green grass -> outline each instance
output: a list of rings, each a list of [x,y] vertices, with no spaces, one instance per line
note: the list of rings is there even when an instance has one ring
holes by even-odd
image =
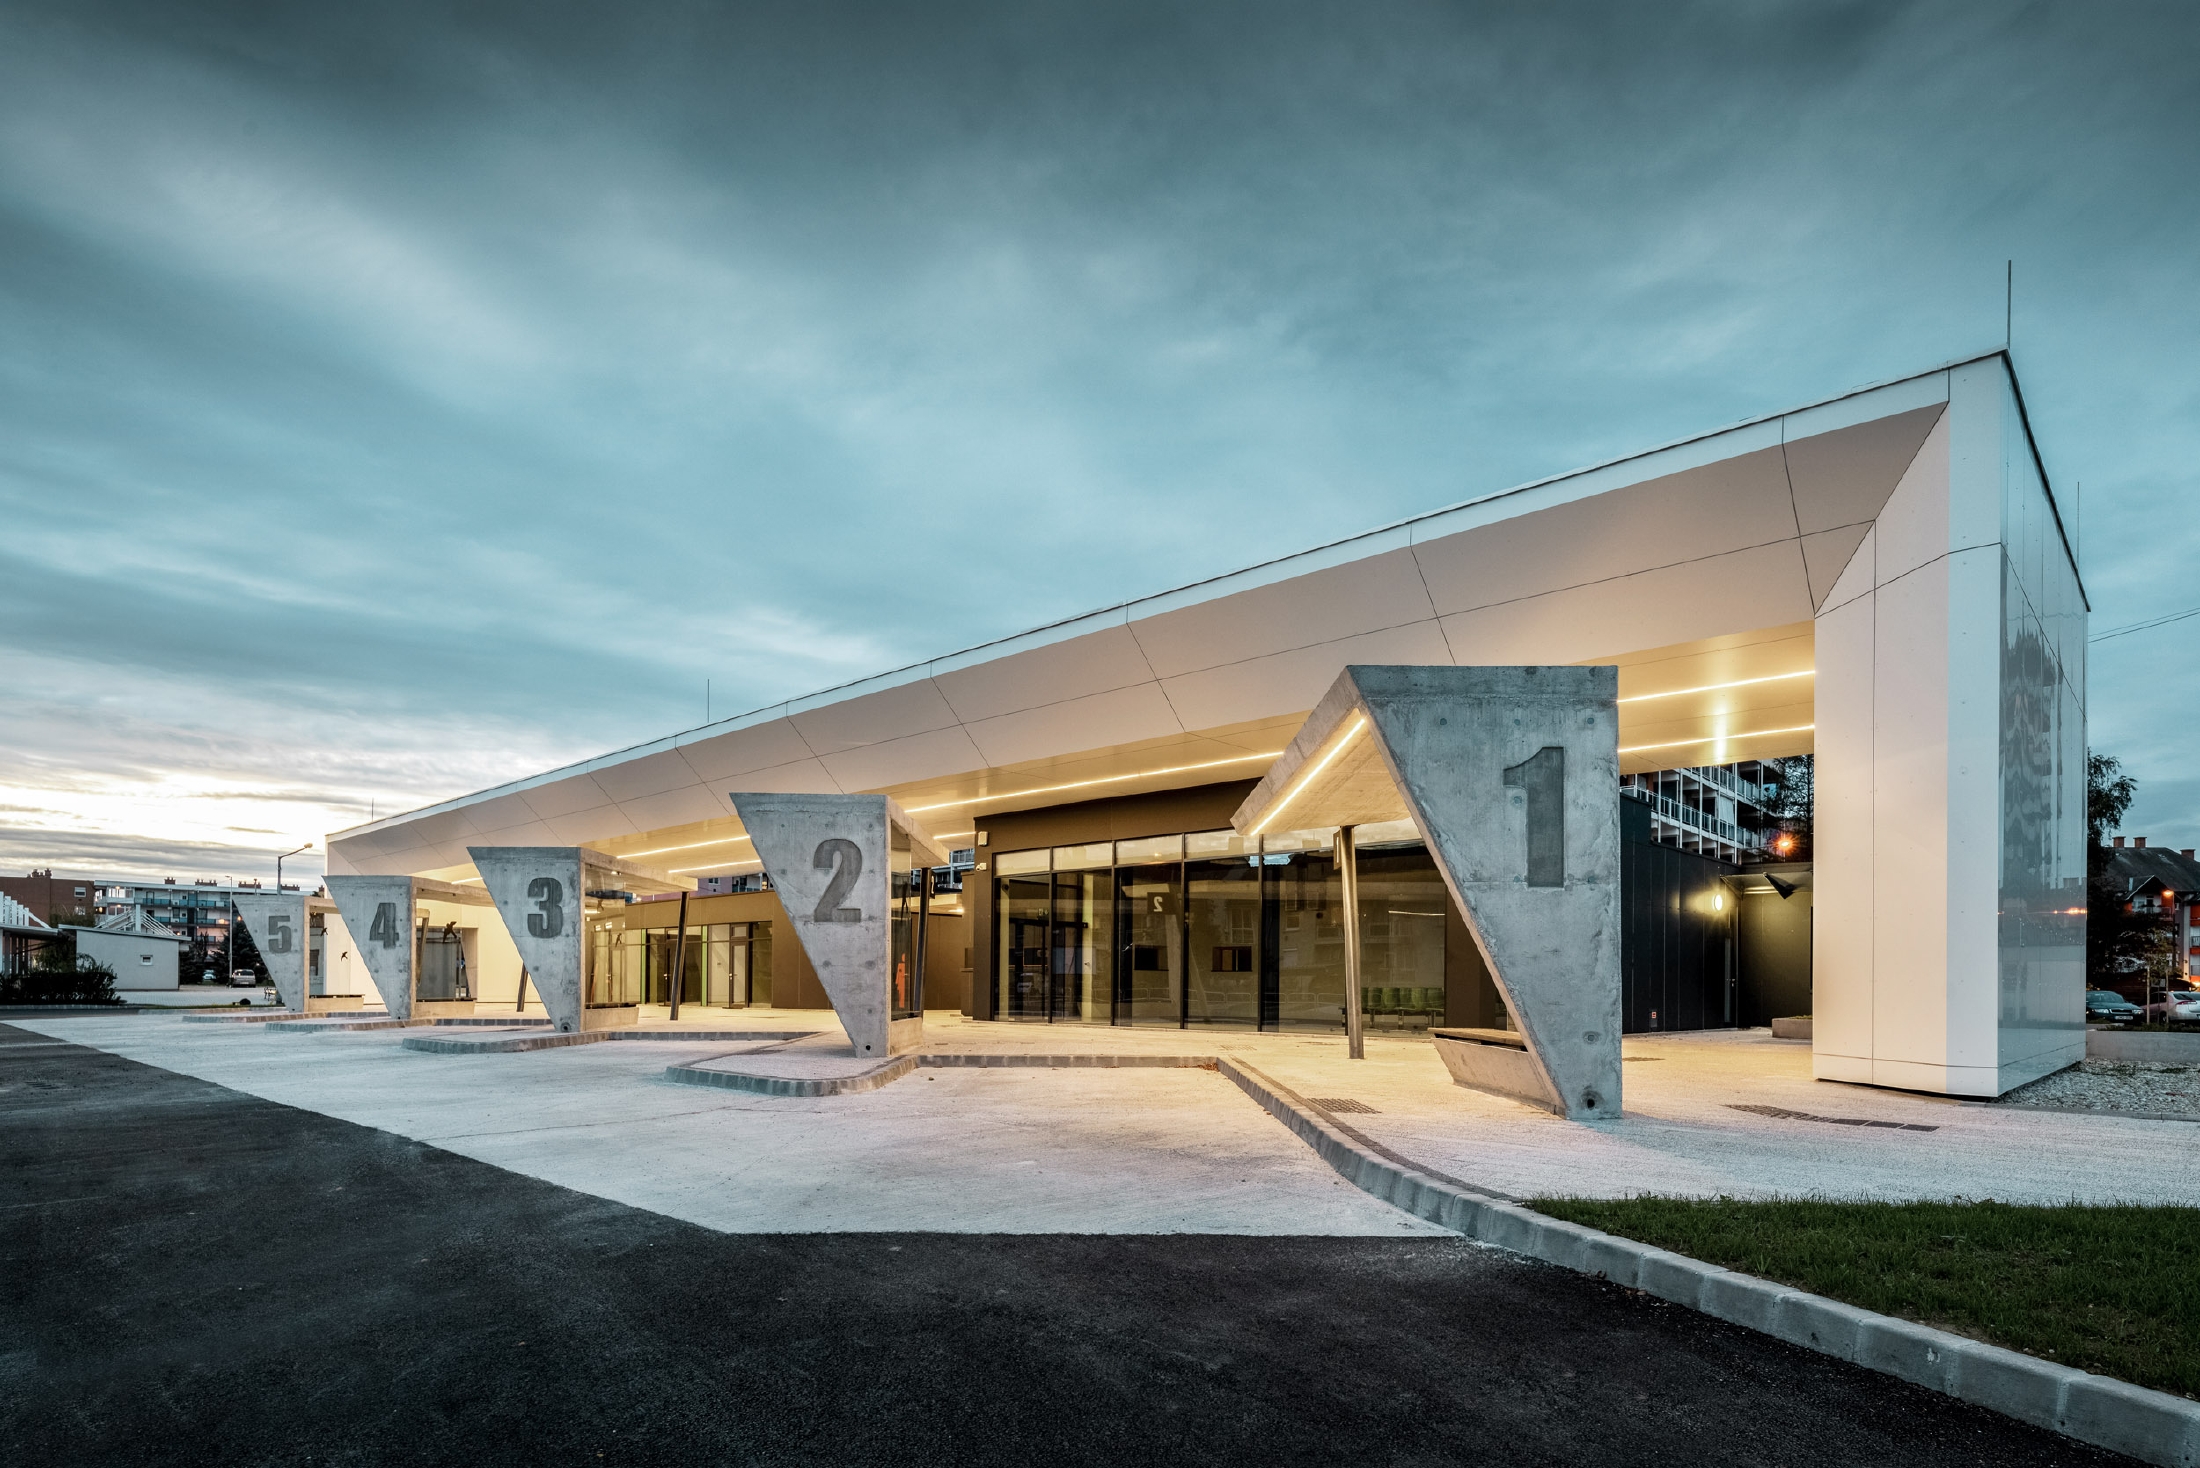
[[[1547,1214],[1889,1315],[1898,1316],[2079,1368],[2189,1397],[2200,1395],[2200,1208],[2138,1206],[2021,1206],[1996,1203],[1863,1203],[1822,1200],[1695,1200],[1642,1196],[1624,1199],[1543,1198],[1528,1205]]]

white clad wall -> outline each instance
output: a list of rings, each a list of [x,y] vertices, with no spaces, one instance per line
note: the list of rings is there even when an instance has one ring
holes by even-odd
[[[1948,404],[1819,611],[1815,630],[1818,673],[1814,1052],[1819,1077],[1969,1095],[1994,1095],[2083,1057],[2082,976],[2071,965],[2068,924],[2056,913],[2070,852],[2082,876],[2082,742],[2068,736],[2071,715],[2082,725],[2082,687],[2067,686],[2047,655],[2049,618],[2012,616],[2010,598],[2029,570],[2046,604],[2065,610],[2083,602],[1999,360],[1952,370]]]

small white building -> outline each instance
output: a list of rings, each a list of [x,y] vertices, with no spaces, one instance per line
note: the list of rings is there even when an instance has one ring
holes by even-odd
[[[90,959],[113,970],[116,991],[173,990],[179,987],[180,966],[187,939],[135,910],[108,919],[96,928],[68,928],[74,935],[79,960]]]

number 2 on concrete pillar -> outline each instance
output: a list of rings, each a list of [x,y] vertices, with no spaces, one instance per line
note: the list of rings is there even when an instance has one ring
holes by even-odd
[[[861,848],[854,842],[844,838],[829,838],[818,844],[813,857],[813,867],[817,869],[835,868],[834,874],[812,914],[814,922],[856,923],[863,920],[861,908],[840,905],[853,887],[862,870],[863,862]]]

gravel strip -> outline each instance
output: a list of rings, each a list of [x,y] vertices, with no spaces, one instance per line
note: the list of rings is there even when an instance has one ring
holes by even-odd
[[[1999,1098],[1995,1104],[2200,1121],[2200,1067],[2165,1063],[2087,1059],[2076,1066],[2018,1088]]]

